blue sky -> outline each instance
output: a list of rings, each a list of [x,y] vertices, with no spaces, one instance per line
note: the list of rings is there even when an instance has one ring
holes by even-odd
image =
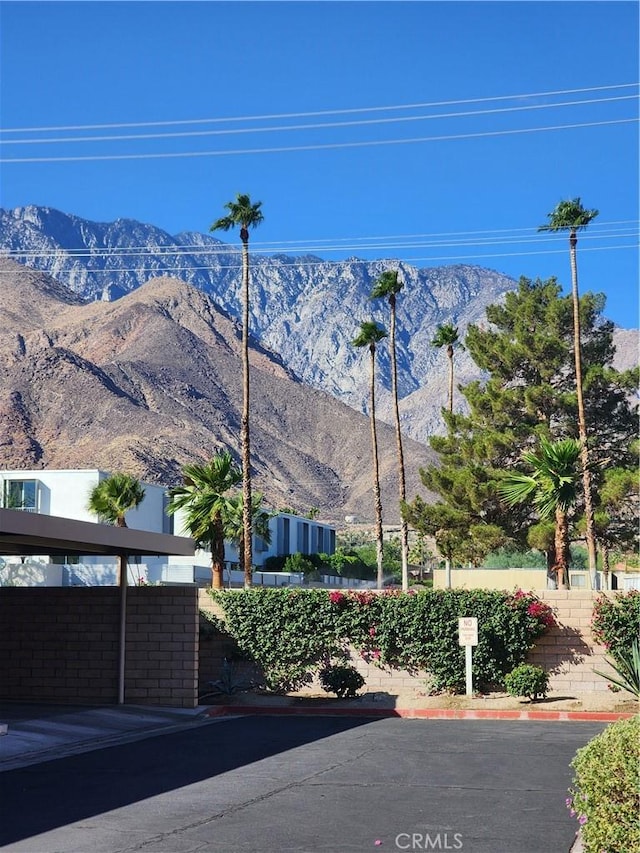
[[[579,242],[580,289],[607,293],[606,315],[625,328],[638,326],[638,3],[624,2],[1,2],[0,27],[1,206],[46,205],[96,221],[130,218],[156,225],[173,234],[187,230],[205,232],[239,191],[263,202],[264,223],[251,237],[255,251],[310,252],[328,259],[393,257],[423,267],[460,263],[479,264],[516,277],[556,277],[566,287],[570,282],[567,239],[536,233],[560,199],[578,197],[601,213]]]

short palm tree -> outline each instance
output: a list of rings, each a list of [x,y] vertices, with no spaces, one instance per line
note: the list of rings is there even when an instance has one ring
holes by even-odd
[[[578,499],[580,442],[574,439],[567,439],[551,442],[542,437],[539,450],[522,453],[522,459],[532,469],[532,473],[509,472],[498,486],[498,493],[510,507],[530,500],[542,521],[555,516],[555,568],[559,588],[567,586],[568,568],[570,560],[568,514]]]
[[[594,585],[596,570],[596,547],[591,475],[589,465],[589,454],[583,394],[580,317],[577,264],[577,231],[585,229],[598,214],[598,210],[589,210],[584,208],[580,198],[560,201],[552,212],[548,215],[549,223],[539,227],[538,232],[569,232],[570,261],[572,286],[574,353],[578,415],[578,435],[581,445],[581,458],[585,513],[585,532],[587,545],[590,575]]]
[[[390,345],[392,384],[398,461],[398,481],[400,506],[406,501],[406,482],[399,405],[396,339],[396,297],[403,287],[397,270],[387,270],[378,278],[370,295],[372,299],[387,298],[390,308]],[[402,571],[402,587],[405,592],[408,588],[408,523],[401,515],[401,549]]]
[[[251,569],[247,570],[247,566],[244,561],[244,531],[243,494],[237,494],[230,498],[225,509],[225,519],[224,523],[225,537],[237,546],[240,569],[244,574],[245,587],[251,586]],[[268,545],[271,541],[271,532],[269,524],[271,514],[263,508],[263,495],[259,493],[252,493],[252,526],[253,534],[263,539]]]
[[[196,546],[211,549],[212,588],[218,589],[223,588],[225,520],[229,499],[227,492],[239,483],[242,476],[231,455],[227,452],[217,454],[209,463],[203,465],[195,464],[185,465],[182,470],[184,481],[183,485],[172,488],[169,492],[170,500],[166,510],[173,515],[179,510],[186,510],[185,527],[196,542]]]
[[[244,510],[243,521],[245,530],[244,539],[244,561],[246,566],[252,567],[251,492],[251,477],[250,466],[251,462],[249,417],[250,407],[249,357],[249,229],[257,227],[264,219],[260,202],[252,204],[248,194],[238,194],[235,202],[231,201],[225,204],[229,214],[213,222],[209,231],[221,230],[228,231],[236,227],[240,227],[240,237],[242,244],[242,287],[243,301],[242,324],[243,384],[243,405],[241,425],[242,471]]]
[[[145,490],[137,479],[125,473],[115,473],[98,483],[91,491],[88,502],[88,509],[102,521],[120,527],[127,527],[125,516],[126,512],[137,507],[145,497]]]
[[[383,588],[383,543],[382,510],[379,470],[379,461],[375,413],[375,359],[377,343],[387,336],[387,332],[373,321],[362,321],[360,328],[360,332],[352,342],[353,346],[360,348],[367,347],[370,353],[370,414],[372,449],[374,472],[374,501],[376,522],[377,582],[378,590]]]
[[[454,377],[454,347],[463,347],[459,340],[458,328],[449,322],[438,326],[434,337],[431,342],[433,346],[439,348],[446,347],[446,350],[449,363],[449,385],[448,404],[449,412],[453,413]]]

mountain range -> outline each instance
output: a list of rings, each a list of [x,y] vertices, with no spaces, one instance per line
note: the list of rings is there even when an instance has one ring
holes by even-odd
[[[0,412],[9,428],[0,443],[0,463],[5,467],[123,467],[152,482],[177,483],[182,463],[207,458],[218,448],[238,449],[239,415],[240,249],[203,233],[184,232],[174,236],[154,226],[124,219],[100,224],[45,207],[28,206],[0,212],[0,251],[15,260],[0,260],[4,334],[0,347],[7,369],[0,385]],[[473,265],[420,269],[394,260],[329,262],[315,256],[262,255],[251,250],[252,410],[256,482],[274,505],[317,506],[332,519],[347,514],[370,518],[370,446],[368,418],[369,359],[351,344],[362,319],[373,319],[388,326],[388,305],[368,298],[375,281],[385,269],[398,269],[405,286],[398,298],[398,357],[401,419],[408,443],[408,496],[420,489],[416,469],[434,457],[425,445],[430,435],[442,430],[441,410],[447,396],[447,356],[430,344],[439,323],[455,323],[463,336],[468,323],[483,323],[487,306],[500,301],[517,283],[502,274]],[[388,518],[397,518],[394,431],[381,422],[381,461]],[[377,414],[391,424],[390,358],[383,341],[377,360]],[[618,368],[637,363],[637,330],[615,330]],[[462,383],[478,378],[478,370],[464,350],[456,353],[456,380]]]
[[[186,462],[207,461],[217,450],[228,449],[238,458],[241,402],[241,335],[237,324],[218,309],[209,297],[187,283],[168,278],[153,279],[115,302],[87,302],[45,274],[0,259],[4,306],[0,357],[5,368],[0,386],[0,465],[5,468],[58,468],[95,467],[105,470],[125,470],[148,482],[172,485],[181,481],[181,468]],[[318,506],[323,517],[338,522],[347,514],[366,520],[372,517],[370,419],[325,393],[302,384],[276,358],[262,348],[252,346],[252,456],[256,489],[263,491],[270,506],[305,511]],[[379,424],[381,477],[386,522],[398,521],[395,433],[390,426]],[[411,495],[420,490],[418,468],[434,459],[422,444],[406,439],[408,486]]]
[[[469,323],[482,322],[487,306],[502,299],[505,292],[516,287],[512,278],[477,266],[454,266],[420,269],[394,260],[329,262],[315,256],[261,255],[251,249],[251,292],[250,325],[253,338],[272,352],[304,383],[325,391],[358,410],[367,411],[369,365],[365,354],[351,345],[362,320],[374,319],[388,328],[388,307],[385,301],[372,302],[368,297],[375,281],[385,269],[397,268],[405,287],[398,298],[397,347],[401,416],[405,433],[422,442],[442,428],[440,410],[447,400],[446,355],[430,345],[438,323],[453,322],[462,334]],[[210,296],[230,317],[240,318],[240,249],[208,235],[187,231],[174,236],[154,226],[122,218],[111,223],[92,222],[48,208],[29,206],[0,212],[0,248],[27,266],[43,270],[86,299],[116,300],[153,278],[167,275],[188,282]],[[382,419],[392,422],[390,360],[385,342],[379,347],[377,409]],[[457,355],[457,375],[463,381],[478,375],[476,367],[462,350]]]

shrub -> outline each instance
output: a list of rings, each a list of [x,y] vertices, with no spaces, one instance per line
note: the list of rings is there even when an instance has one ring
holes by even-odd
[[[319,673],[319,676],[322,688],[327,692],[333,692],[340,698],[356,697],[356,693],[365,683],[363,676],[352,666],[346,665],[329,665],[322,668]]]
[[[578,752],[571,764],[575,773],[567,804],[572,816],[576,816],[582,828],[581,834],[585,853],[629,853],[633,850],[640,850],[640,799],[638,795],[640,784],[640,764],[637,759],[640,742],[640,717],[636,716],[628,720],[621,720],[610,725]]]
[[[521,664],[505,676],[504,680],[506,689],[509,695],[526,697],[533,701],[537,700],[539,697],[546,698],[548,687],[549,675],[540,667],[528,664]]]
[[[474,683],[481,687],[503,684],[504,676],[524,661],[535,640],[547,629],[553,618],[549,607],[529,593],[480,590],[424,590],[406,593],[394,590],[378,593],[371,590],[349,592],[317,590],[253,588],[210,592],[226,613],[225,629],[235,640],[242,651],[260,665],[269,688],[278,692],[296,689],[307,683],[325,660],[347,661],[349,646],[355,648],[365,660],[389,667],[428,671],[432,690],[462,691],[465,685],[465,653],[458,643],[458,617],[475,615],[479,623],[479,644],[475,647],[473,662]]]
[[[633,641],[630,651],[625,651],[619,650],[617,658],[611,661],[607,661],[612,668],[617,673],[615,677],[605,673],[595,670],[596,674],[600,675],[609,680],[616,688],[621,689],[639,698],[640,698],[640,645],[637,639]]]
[[[618,660],[620,653],[627,653],[631,650],[633,643],[638,637],[638,627],[640,623],[640,590],[632,590],[627,592],[616,593],[612,597],[603,595],[599,596],[594,605],[591,624],[594,638],[608,649],[613,657]]]

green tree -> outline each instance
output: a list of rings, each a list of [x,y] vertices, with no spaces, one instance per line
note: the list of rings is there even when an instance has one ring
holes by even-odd
[[[245,550],[244,545],[245,528],[244,523],[244,502],[242,493],[231,497],[226,503],[224,511],[224,521],[225,537],[234,543],[238,547],[239,566],[244,575],[244,582],[245,588],[250,587],[252,582],[252,569],[244,561]],[[253,534],[263,539],[267,545],[271,543],[271,532],[269,522],[272,514],[263,508],[263,495],[259,493],[252,493],[252,530]]]
[[[449,367],[448,391],[448,404],[449,412],[453,413],[454,377],[454,350],[455,346],[462,347],[459,338],[458,328],[449,322],[438,326],[434,337],[431,342],[434,347],[441,348],[446,347]]]
[[[369,396],[371,435],[374,478],[374,504],[376,523],[377,560],[377,585],[380,590],[383,586],[383,546],[382,508],[380,487],[379,460],[375,412],[375,360],[377,343],[387,336],[387,332],[373,321],[362,321],[360,328],[360,332],[352,342],[353,346],[360,348],[368,347],[370,355],[370,391]]]
[[[137,479],[125,473],[115,473],[95,485],[89,494],[88,507],[89,511],[97,515],[100,520],[119,527],[127,527],[125,516],[126,512],[136,508],[144,500],[145,490]]]
[[[208,548],[211,552],[212,587],[217,590],[223,588],[223,577],[225,553],[225,523],[230,499],[226,493],[240,482],[242,476],[231,455],[227,451],[216,455],[206,465],[190,464],[183,467],[183,485],[172,488],[169,492],[170,500],[166,510],[172,515],[181,510],[185,510],[185,526],[200,548]]]
[[[585,412],[582,362],[580,308],[577,265],[577,231],[585,229],[598,214],[598,210],[587,210],[583,206],[579,197],[574,199],[560,201],[548,216],[549,223],[540,227],[538,231],[555,232],[569,232],[570,262],[572,287],[574,360],[578,411],[578,433],[581,446],[581,453],[586,539],[589,558],[589,569],[593,586],[595,586],[596,564],[596,549],[594,519],[594,507],[589,460],[588,432]]]
[[[610,552],[615,549],[622,550],[638,550],[638,513],[639,479],[637,465],[635,468],[610,468],[605,471],[603,482],[599,491],[599,504],[595,511],[594,518],[598,543],[600,547],[605,590],[610,587]]]
[[[235,202],[231,201],[225,204],[229,214],[213,222],[209,231],[223,230],[228,231],[239,226],[242,246],[242,338],[243,372],[243,405],[241,421],[242,483],[244,514],[243,518],[244,528],[244,564],[248,567],[252,566],[251,488],[250,415],[249,329],[249,229],[257,227],[264,219],[260,202],[252,204],[248,194],[238,194]]]
[[[400,506],[406,501],[406,481],[403,444],[400,419],[398,381],[396,334],[396,306],[397,296],[403,287],[398,270],[387,270],[377,280],[371,293],[371,299],[387,298],[390,308],[390,344],[392,387],[398,463],[398,485]],[[406,591],[408,587],[408,524],[402,516],[401,523],[402,588]]]
[[[577,437],[577,411],[573,365],[572,300],[563,296],[555,279],[533,281],[521,277],[517,290],[507,293],[503,303],[487,308],[487,326],[468,326],[465,346],[485,378],[460,387],[467,411],[443,412],[448,433],[429,440],[440,461],[420,471],[425,489],[438,496],[451,512],[454,530],[459,527],[460,512],[468,525],[487,524],[502,528],[505,538],[521,548],[526,548],[529,529],[539,521],[530,504],[517,505],[507,512],[496,490],[503,472],[519,465],[521,450],[536,450],[541,436],[551,441]],[[637,386],[637,371],[619,373],[613,369],[613,325],[600,316],[605,303],[599,295],[587,294],[580,298],[587,414],[593,413],[594,432],[591,454],[593,476],[597,484],[613,458],[624,468],[634,464],[632,447],[637,428],[635,409],[630,403],[630,391]],[[576,517],[582,513],[582,493],[580,489]],[[547,551],[552,566],[556,561],[551,547]]]
[[[532,470],[531,475],[514,471],[508,472],[498,487],[498,493],[510,507],[529,501],[533,504],[540,519],[545,520],[553,516],[555,520],[555,567],[558,588],[568,587],[568,568],[570,561],[569,513],[577,501],[579,476],[580,443],[574,439],[567,439],[551,442],[541,437],[539,450],[535,452],[525,452],[522,456],[523,460]]]

